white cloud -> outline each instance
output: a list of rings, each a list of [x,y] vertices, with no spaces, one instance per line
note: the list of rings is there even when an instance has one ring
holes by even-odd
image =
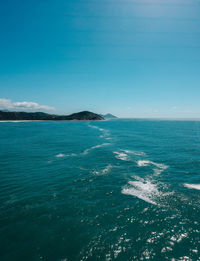
[[[5,110],[13,110],[20,111],[18,110],[31,111],[39,111],[43,110],[48,111],[55,110],[55,108],[50,106],[42,105],[39,104],[35,102],[29,102],[25,101],[21,102],[12,102],[11,100],[3,98],[0,98],[0,109]]]

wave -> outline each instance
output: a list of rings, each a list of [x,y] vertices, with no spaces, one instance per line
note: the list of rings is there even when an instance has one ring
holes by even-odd
[[[105,143],[97,145],[96,145],[89,148],[85,150],[84,150],[82,154],[86,155],[87,154],[91,151],[95,149],[110,145],[110,143]]]
[[[60,153],[55,156],[55,157],[59,158],[66,157],[74,157],[78,155],[74,153],[68,154],[67,154]]]
[[[132,150],[127,150],[121,149],[121,150],[117,152],[117,151],[112,152],[117,155],[115,157],[118,159],[125,161],[131,161],[131,155],[140,156],[145,156],[147,155],[143,152],[136,151]],[[141,164],[140,162],[143,162],[141,161],[137,161],[140,163],[137,164]]]
[[[155,205],[159,205],[158,200],[159,202],[160,198],[171,194],[172,193],[164,193],[158,190],[158,186],[159,184],[152,181],[148,179],[143,179],[137,176],[135,176],[136,181],[130,181],[127,183],[129,184],[122,188],[121,194],[130,195],[138,198],[148,203]]]
[[[160,194],[158,190],[156,185],[152,183],[148,180],[147,181],[143,180],[139,180],[141,181],[128,181],[129,187],[124,187],[122,190],[122,194],[135,196],[136,197],[145,201],[148,203],[155,205],[157,205],[155,198],[159,196]]]
[[[110,170],[114,167],[110,164],[108,164],[105,168],[99,171],[96,171],[96,170],[91,173],[96,174],[98,175],[101,174],[106,174],[110,172]]]
[[[109,164],[106,166],[107,167],[102,170],[102,174],[106,174],[107,173],[111,170],[113,166],[110,164]]]
[[[189,189],[193,189],[200,190],[200,184],[191,184],[185,183],[184,186],[185,187]]]
[[[62,157],[65,157],[66,155],[62,153],[58,154],[55,156],[58,158]]]
[[[151,165],[152,165],[158,168],[159,169],[154,169],[154,175],[158,175],[160,174],[170,166],[164,165],[166,164],[157,163],[152,161],[146,160],[138,160],[137,163],[138,167],[145,167]]]
[[[109,136],[110,134],[111,133],[107,130],[103,130],[103,134],[99,136],[101,137],[99,138],[105,138]],[[110,137],[109,139],[111,139]]]
[[[151,161],[147,160],[138,160],[137,163],[138,167],[143,167],[147,166],[151,164]]]
[[[100,131],[102,131],[105,130],[97,126],[93,125],[89,125],[91,124],[87,125],[91,128],[98,129]]]
[[[132,154],[136,156],[146,156],[146,153],[138,151],[130,150],[123,150],[124,152],[128,154]]]
[[[122,152],[112,152],[117,155],[115,157],[118,159],[125,161],[129,161],[129,157],[126,153]]]
[[[94,125],[89,125],[91,124],[87,125],[91,128],[99,130],[99,131],[103,133],[100,135],[100,139],[101,138],[112,139],[107,137],[110,136],[110,132],[107,130]]]
[[[154,175],[157,176],[161,174],[164,170],[165,169],[154,169]]]
[[[74,157],[82,154],[85,155],[86,155],[91,151],[95,149],[100,148],[111,144],[109,143],[104,143],[102,144],[96,145],[84,150],[82,153],[78,154],[73,153],[69,154],[65,154],[61,153],[57,154],[55,157],[59,158],[68,157]]]

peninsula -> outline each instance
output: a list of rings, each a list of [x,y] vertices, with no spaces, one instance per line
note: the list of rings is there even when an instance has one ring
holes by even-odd
[[[28,120],[32,121],[37,120],[45,120],[54,121],[81,120],[103,120],[105,119],[101,116],[92,112],[87,111],[83,111],[69,115],[59,115],[49,114],[42,112],[18,112],[4,111],[0,111],[0,121],[15,121],[24,120],[22,121]]]

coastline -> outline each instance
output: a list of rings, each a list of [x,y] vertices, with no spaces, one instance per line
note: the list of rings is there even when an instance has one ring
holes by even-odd
[[[107,121],[105,120],[0,120],[0,123],[4,123],[7,122],[5,123],[11,122],[9,123],[15,122],[13,123],[28,122],[70,122],[74,121],[83,122],[87,121],[85,122],[92,121],[98,122],[101,121]]]

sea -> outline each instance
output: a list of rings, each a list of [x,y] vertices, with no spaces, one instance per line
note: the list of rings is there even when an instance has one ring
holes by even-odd
[[[67,121],[9,122],[0,122],[0,261],[89,261],[103,260],[107,261],[164,260],[200,260],[200,121],[139,119],[120,119],[103,121]]]

